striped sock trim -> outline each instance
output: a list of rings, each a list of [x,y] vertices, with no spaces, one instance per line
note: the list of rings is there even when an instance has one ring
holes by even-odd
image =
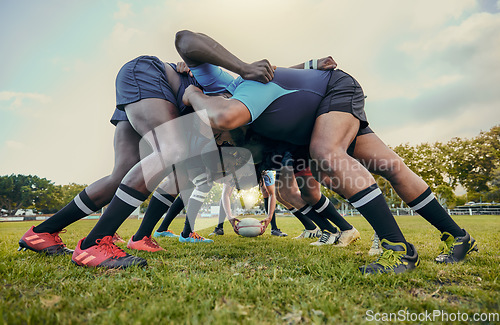
[[[421,209],[427,205],[428,204],[435,199],[435,197],[433,193],[430,193],[428,196],[419,203],[413,206],[410,206],[410,208],[416,211]]]
[[[327,208],[330,202],[329,201],[326,197],[322,195],[320,201],[318,203],[322,200],[324,199],[324,203],[317,209],[314,210],[318,213],[320,213]]]
[[[115,196],[127,204],[133,207],[137,207],[141,205],[144,201],[144,200],[139,199],[124,191],[121,187],[121,184],[120,186],[115,194]]]
[[[192,181],[195,186],[199,186],[208,183],[208,175],[207,173],[203,173],[195,177]]]
[[[204,203],[206,196],[207,198],[208,192],[202,192],[196,189],[191,193],[190,199],[193,199]]]
[[[77,206],[81,211],[87,215],[92,214],[94,211],[86,205],[85,204],[82,200],[80,196],[80,194],[78,194],[73,200]]]
[[[292,214],[298,212],[299,210],[295,208],[291,208],[293,209],[289,209],[289,210]]]
[[[365,195],[358,200],[353,202],[350,202],[353,207],[356,208],[362,207],[380,195],[382,195],[382,194],[381,190],[377,187],[370,192]]]
[[[167,194],[162,195],[157,191],[155,191],[153,195],[154,197],[167,206],[170,207],[175,199],[171,195]]]
[[[299,209],[299,213],[300,212],[305,215],[311,211],[312,209],[312,207],[308,205],[304,206],[303,208]]]

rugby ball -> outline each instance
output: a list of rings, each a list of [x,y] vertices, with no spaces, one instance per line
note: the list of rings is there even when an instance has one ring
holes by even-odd
[[[262,230],[263,225],[260,222],[260,221],[254,218],[245,218],[243,219],[237,223],[236,227],[240,235],[246,237],[256,237],[260,235]]]

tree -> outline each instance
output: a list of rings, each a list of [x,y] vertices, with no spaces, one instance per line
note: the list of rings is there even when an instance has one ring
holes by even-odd
[[[441,204],[442,205],[446,207],[451,208],[455,207],[455,202],[456,204],[457,199],[456,195],[454,193],[453,188],[448,185],[439,185],[434,192],[435,193],[438,200]]]

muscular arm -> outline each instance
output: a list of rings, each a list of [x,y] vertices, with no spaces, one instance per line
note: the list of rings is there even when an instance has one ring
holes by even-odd
[[[268,216],[269,220],[271,219],[274,213],[276,206],[276,195],[275,184],[267,186],[265,185],[268,195],[269,200],[268,201]]]
[[[189,67],[194,67],[204,63],[208,63],[225,68],[240,75],[243,79],[258,81],[266,83],[273,79],[274,75],[274,69],[268,61],[264,59],[250,64],[244,62],[226,49],[216,41],[205,34],[192,32],[187,30],[176,32],[175,45],[179,54]]]
[[[227,219],[230,221],[234,218],[232,214],[230,201],[230,197],[234,189],[234,186],[230,185],[229,185],[225,183],[223,186],[222,197],[222,204],[224,209],[226,213]]]
[[[227,98],[220,96],[208,96],[202,93],[201,90],[191,85],[186,90],[183,97],[184,105],[192,106],[195,111],[207,110],[206,111],[211,124],[212,128],[222,130],[231,130],[247,124],[251,121],[251,116],[249,111],[243,103],[235,99]]]

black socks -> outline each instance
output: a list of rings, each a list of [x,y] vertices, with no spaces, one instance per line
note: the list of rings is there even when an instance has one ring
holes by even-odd
[[[108,207],[92,230],[82,243],[80,248],[86,249],[97,244],[96,240],[101,239],[107,236],[113,236],[116,231],[124,221],[128,218],[130,214],[146,200],[147,196],[138,191],[123,184],[121,184]]]
[[[350,230],[354,227],[348,223],[338,212],[335,208],[332,202],[328,199],[322,194],[320,200],[316,204],[312,206],[316,211],[319,214],[323,217],[328,219],[334,224],[339,227],[339,229],[342,231]]]
[[[456,238],[456,237],[460,237],[465,235],[464,231],[459,227],[437,200],[434,196],[430,188],[426,188],[428,189],[416,199],[408,203],[407,205],[418,213],[441,232],[447,232]]]
[[[93,201],[89,198],[84,188],[84,190],[78,194],[75,198],[62,209],[45,221],[33,229],[35,233],[53,233],[61,230],[72,223],[85,217],[102,208],[95,205]],[[107,204],[106,202],[103,206]]]

